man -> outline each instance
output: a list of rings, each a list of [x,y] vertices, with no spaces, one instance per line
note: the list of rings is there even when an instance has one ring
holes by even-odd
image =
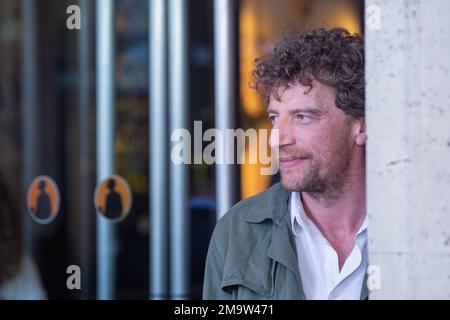
[[[207,299],[366,299],[367,293],[365,276],[368,263],[367,250],[367,226],[365,206],[365,146],[366,138],[364,118],[364,54],[362,37],[351,35],[344,29],[336,28],[331,30],[320,29],[307,33],[289,34],[276,43],[274,50],[269,54],[256,60],[254,75],[255,86],[268,103],[268,113],[274,128],[279,130],[279,140],[271,139],[271,147],[278,147],[281,181],[262,193],[237,204],[218,222],[210,243],[206,264],[203,297]]]

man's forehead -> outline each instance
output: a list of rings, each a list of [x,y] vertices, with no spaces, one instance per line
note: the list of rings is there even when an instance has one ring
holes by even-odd
[[[333,88],[322,84],[320,82],[314,81],[311,86],[299,84],[292,84],[288,86],[279,87],[276,92],[276,94],[271,94],[269,101],[269,109],[277,109],[281,107],[296,108],[306,107],[315,108],[325,111],[325,110],[334,105],[335,99],[335,92]]]

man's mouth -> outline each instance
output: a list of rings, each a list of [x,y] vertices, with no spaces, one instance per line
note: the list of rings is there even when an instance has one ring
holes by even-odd
[[[307,158],[303,158],[290,156],[284,156],[279,158],[279,163],[281,167],[287,168],[292,167],[297,165],[303,161],[307,160]]]

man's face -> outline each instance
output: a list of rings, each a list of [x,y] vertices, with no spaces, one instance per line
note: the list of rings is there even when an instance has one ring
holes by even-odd
[[[341,189],[344,179],[347,175],[354,144],[351,137],[350,120],[346,118],[345,113],[335,106],[335,90],[314,80],[312,88],[298,84],[292,85],[280,92],[281,102],[271,96],[268,113],[274,128],[279,130],[279,142],[274,141],[273,136],[270,143],[272,147],[279,147],[281,182],[286,189],[293,191],[299,191],[329,195],[333,195]]]

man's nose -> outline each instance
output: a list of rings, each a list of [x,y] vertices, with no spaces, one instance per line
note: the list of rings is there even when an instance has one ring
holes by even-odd
[[[282,123],[278,124],[278,122],[273,128],[271,132],[269,143],[271,148],[279,148],[284,146],[289,145],[295,144],[295,138],[294,140],[293,130],[287,125]]]

